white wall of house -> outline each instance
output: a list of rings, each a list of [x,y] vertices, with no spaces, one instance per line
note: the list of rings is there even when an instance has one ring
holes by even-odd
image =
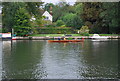
[[[45,11],[42,16],[45,16],[46,17],[45,20],[50,20],[52,22],[53,17],[52,16],[48,11]]]

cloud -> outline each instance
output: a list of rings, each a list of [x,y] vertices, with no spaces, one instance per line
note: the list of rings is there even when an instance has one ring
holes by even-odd
[[[54,4],[59,2],[60,1],[66,1],[68,3],[73,3],[77,0],[42,0],[43,2],[48,3],[54,3]]]

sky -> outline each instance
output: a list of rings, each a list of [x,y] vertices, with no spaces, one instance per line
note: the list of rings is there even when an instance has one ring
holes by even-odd
[[[59,2],[60,1],[66,1],[66,2],[71,4],[71,5],[75,3],[76,0],[41,0],[46,3],[51,3],[55,4]]]
[[[51,3],[56,4],[60,1],[65,1],[70,4],[73,5],[74,4],[76,0],[41,0],[46,3]],[[0,9],[0,14],[2,11],[1,10],[1,6]]]

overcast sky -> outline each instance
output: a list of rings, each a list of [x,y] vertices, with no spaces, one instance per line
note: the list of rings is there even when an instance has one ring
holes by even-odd
[[[46,3],[51,3],[56,4],[60,1],[65,1],[70,4],[73,5],[74,4],[76,0],[41,0]],[[0,14],[1,12],[1,6],[0,8]]]
[[[66,1],[67,3],[74,4],[76,0],[42,0],[43,2],[48,3],[54,3],[55,4],[59,2],[60,1]]]

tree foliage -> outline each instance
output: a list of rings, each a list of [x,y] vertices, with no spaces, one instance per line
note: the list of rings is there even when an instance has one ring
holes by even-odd
[[[80,34],[83,35],[89,35],[89,30],[88,26],[82,26],[80,30],[79,31]]]
[[[52,3],[47,3],[46,5],[45,3],[44,11],[49,11],[47,12],[51,13],[52,9],[54,6],[54,4]]]
[[[30,20],[33,15],[36,19],[39,19],[41,17],[40,10],[40,5],[43,3],[39,2],[41,3],[31,2],[33,3],[27,2],[3,2],[2,7],[3,7],[2,10],[2,18],[3,28],[7,29],[6,32],[11,32],[11,29],[14,28],[15,28],[15,32],[19,33],[24,31],[23,30],[28,33],[29,33],[29,30],[27,30],[31,28]]]
[[[18,32],[24,32],[28,33],[31,28],[31,26],[42,26],[43,23],[47,23],[48,22],[43,22],[42,12],[46,10],[46,11],[50,12],[51,15],[52,13],[53,19],[53,23],[57,23],[57,27],[65,24],[67,27],[72,27],[74,30],[79,29],[83,26],[88,26],[90,33],[120,33],[119,20],[120,22],[119,13],[119,3],[117,2],[111,2],[113,3],[105,2],[85,2],[79,3],[81,2],[77,2],[73,5],[69,5],[71,4],[64,2],[66,1],[61,0],[59,3],[54,5],[55,4],[49,3],[45,4],[43,10],[41,6],[44,3],[40,2],[3,2],[2,7],[2,18],[3,24],[2,22],[4,29],[8,32],[10,32],[12,28],[15,28],[15,31]],[[35,19],[34,21],[30,21],[30,20],[33,16]],[[22,30],[25,29],[25,31]]]
[[[63,3],[59,3],[59,4],[54,6],[52,12],[53,10],[53,22],[56,22],[58,20],[62,20],[60,19],[68,13],[75,13],[74,7],[70,5],[65,2],[61,2]]]
[[[66,26],[71,27],[75,28],[74,29],[78,28],[82,26],[82,20],[80,18],[79,19],[77,15],[72,13],[70,13],[66,14],[63,18],[64,23],[65,21]]]
[[[84,21],[84,24],[88,26],[90,28],[90,32],[93,33],[119,33],[118,28],[119,30],[119,26],[118,21],[119,21],[118,16],[118,8],[119,10],[118,5],[120,3],[115,2],[117,3],[112,2],[114,3],[104,2],[103,3],[97,2],[90,2],[92,3],[88,2],[90,3],[83,3],[83,12],[81,16],[83,21]]]
[[[66,24],[61,20],[59,20],[56,22],[56,26],[58,26],[58,27]]]
[[[100,15],[101,18],[103,18],[102,22],[103,22],[102,26],[105,28],[108,28],[108,33],[120,33],[119,28],[119,20],[120,22],[119,15],[119,11],[118,13],[119,9],[118,11],[119,7],[119,3],[115,2],[111,3],[106,2],[105,4],[104,2],[102,7],[104,10]]]
[[[83,11],[81,18],[82,17],[83,20],[85,25],[87,25],[90,29],[91,33],[101,33],[100,29],[102,22],[101,23],[101,18],[99,16],[102,11],[101,5],[103,5],[101,3],[97,2],[93,2],[91,3],[83,3],[83,9],[84,13]],[[89,23],[89,24],[88,25],[88,23]]]
[[[15,15],[14,20],[15,23],[13,27],[15,32],[19,35],[23,35],[28,34],[28,33],[30,30],[31,29],[30,18],[31,17],[24,8],[20,8],[19,11],[18,9]]]

